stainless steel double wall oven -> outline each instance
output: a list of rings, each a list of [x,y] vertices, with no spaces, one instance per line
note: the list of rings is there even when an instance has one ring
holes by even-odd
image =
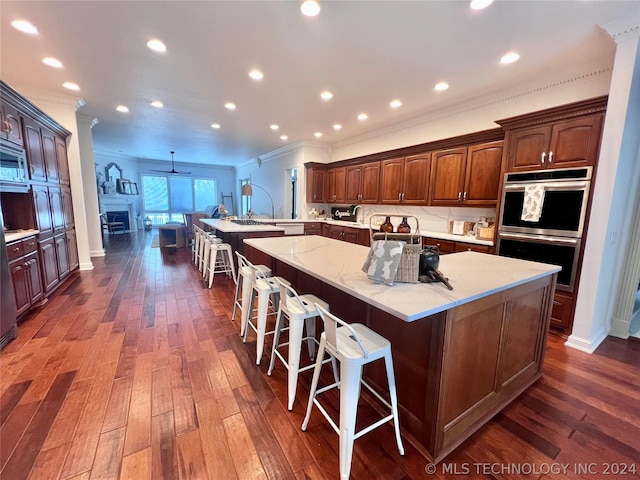
[[[562,267],[557,279],[557,289],[572,292],[574,289],[591,183],[592,167],[542,170],[523,173],[509,173],[505,174],[499,223],[497,250],[499,255],[557,265]],[[544,197],[539,219],[533,222],[522,219],[525,200],[525,191],[530,184],[542,186]]]

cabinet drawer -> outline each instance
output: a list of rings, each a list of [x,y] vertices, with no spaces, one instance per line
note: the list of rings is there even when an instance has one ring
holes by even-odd
[[[457,252],[472,251],[482,253],[493,254],[493,247],[489,246],[460,242],[456,242],[455,251]]]
[[[455,242],[446,240],[432,238],[428,237],[423,237],[423,247],[428,245],[432,246],[437,245],[441,254],[455,253]]]
[[[23,250],[25,255],[32,252],[37,251],[37,246],[38,248],[37,242],[35,237],[29,237],[31,238],[23,239],[22,242]]]
[[[24,249],[21,241],[17,241],[6,245],[8,261],[10,262],[24,255]]]

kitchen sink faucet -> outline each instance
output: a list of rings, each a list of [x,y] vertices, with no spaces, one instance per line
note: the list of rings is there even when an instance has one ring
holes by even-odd
[[[353,214],[355,218],[356,223],[360,223],[362,222],[358,222],[358,215],[357,213],[359,208],[362,212],[363,210],[363,222],[364,220],[364,213],[363,209],[361,205],[356,205],[353,210]]]

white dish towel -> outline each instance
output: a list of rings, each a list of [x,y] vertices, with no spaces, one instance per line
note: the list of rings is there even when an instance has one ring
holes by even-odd
[[[545,194],[544,185],[540,184],[530,184],[525,186],[523,207],[521,217],[522,221],[534,222],[538,222],[540,218],[544,201]]]

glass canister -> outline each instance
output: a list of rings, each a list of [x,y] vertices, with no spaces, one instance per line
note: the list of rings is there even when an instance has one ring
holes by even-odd
[[[384,223],[380,225],[380,232],[388,233],[392,233],[394,229],[394,228],[393,224],[392,224],[389,216],[387,216]]]
[[[411,227],[407,220],[407,217],[403,217],[401,222],[398,226],[396,231],[399,233],[411,233]]]

